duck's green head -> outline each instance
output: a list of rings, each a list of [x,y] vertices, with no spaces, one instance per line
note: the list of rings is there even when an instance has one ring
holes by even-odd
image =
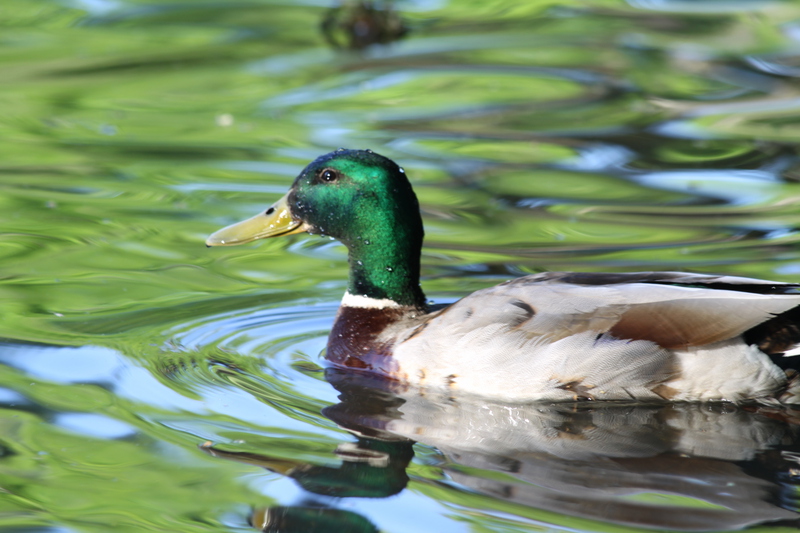
[[[217,231],[205,242],[210,246],[242,244],[253,240],[302,232],[327,235],[337,238],[348,248],[350,261],[350,293],[376,299],[389,299],[402,305],[424,306],[424,297],[419,287],[419,262],[423,233],[418,201],[402,168],[391,160],[368,150],[347,150],[341,149],[317,158],[300,173],[287,194],[265,211],[252,218]]]

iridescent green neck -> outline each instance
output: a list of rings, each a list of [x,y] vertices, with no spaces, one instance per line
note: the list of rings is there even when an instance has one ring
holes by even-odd
[[[348,287],[348,293],[375,299],[388,299],[404,306],[413,306],[421,309],[425,307],[425,297],[419,285],[421,236],[408,236],[399,228],[395,228],[390,232],[386,232],[387,221],[383,221],[356,238],[344,241],[349,251],[350,269]]]

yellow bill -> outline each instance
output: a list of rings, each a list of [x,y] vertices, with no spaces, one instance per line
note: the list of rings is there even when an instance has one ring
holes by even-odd
[[[206,246],[225,246],[243,244],[259,239],[299,233],[307,231],[303,222],[292,217],[288,205],[287,196],[284,196],[264,212],[253,217],[218,230],[207,238]]]

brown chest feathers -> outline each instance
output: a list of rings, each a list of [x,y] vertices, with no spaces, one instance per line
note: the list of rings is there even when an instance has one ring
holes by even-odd
[[[386,375],[391,378],[399,368],[392,357],[392,347],[379,339],[380,335],[387,327],[403,318],[407,310],[395,308],[382,309],[341,306],[329,336],[326,358],[335,365],[365,370]]]

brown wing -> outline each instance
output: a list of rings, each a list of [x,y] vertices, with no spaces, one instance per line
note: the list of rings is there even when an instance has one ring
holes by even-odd
[[[466,298],[463,304],[477,296],[483,303],[493,303],[482,312],[486,321],[495,321],[506,313],[500,307],[512,306],[518,315],[521,302],[537,318],[527,323],[552,339],[588,330],[607,332],[620,339],[649,340],[669,350],[704,345],[738,336],[753,329],[752,343],[770,342],[774,346],[789,344],[797,330],[795,319],[800,317],[800,311],[789,312],[800,305],[800,297],[796,285],[744,278],[709,276],[679,273],[633,273],[627,274],[548,273],[517,279]]]

